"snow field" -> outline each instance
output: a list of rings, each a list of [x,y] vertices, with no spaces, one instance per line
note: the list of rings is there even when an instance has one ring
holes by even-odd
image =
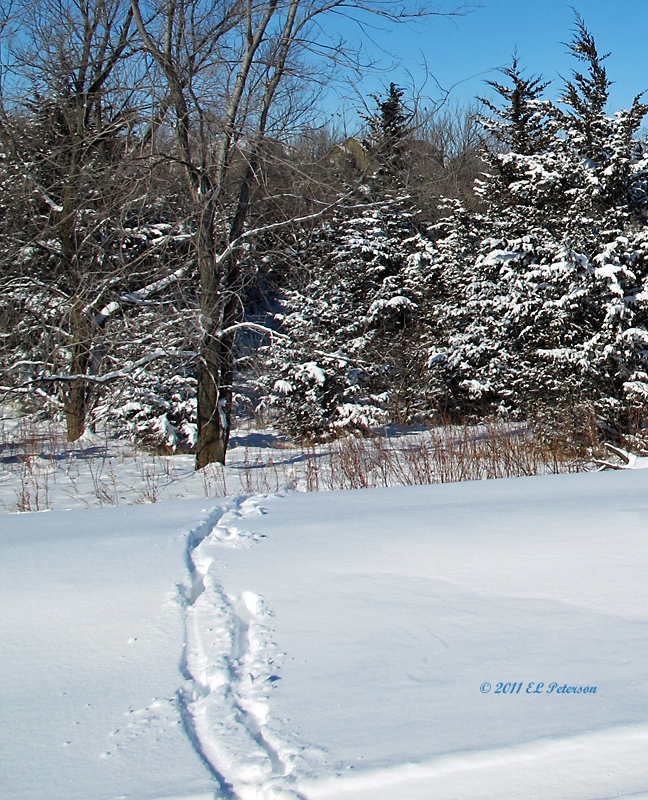
[[[396,797],[412,800],[453,800],[458,797],[474,800],[605,800],[612,798],[619,800],[648,800],[648,793],[631,791],[635,788],[645,788],[645,755],[648,750],[648,725],[614,729],[566,738],[548,739],[498,750],[441,757],[426,764],[410,764],[350,777],[339,777],[319,782],[305,782],[300,786],[309,800],[391,800]],[[619,786],[630,793],[622,797],[618,794]]]
[[[252,588],[274,612],[274,639],[286,654],[271,698],[267,729],[297,731],[305,750],[296,769],[299,793],[308,798],[375,800],[424,798],[588,800],[647,791],[646,744],[648,591],[645,582],[647,503],[645,474],[625,472],[320,494],[264,499],[267,514],[251,520],[250,530],[266,535],[251,547],[231,548],[211,564],[225,591],[233,597]],[[495,695],[498,680],[597,686],[597,694]],[[485,680],[493,685],[490,694],[478,690]]]
[[[0,622],[1,654],[0,797],[7,800],[112,800],[121,797],[145,799],[214,793],[214,781],[186,733],[179,694],[183,679],[179,669],[184,639],[183,597],[178,587],[188,580],[185,566],[187,521],[199,519],[205,500],[120,508],[11,515],[0,519]]]
[[[7,657],[0,662],[5,723],[0,732],[1,796],[13,800],[453,800],[595,800],[648,797],[648,671],[648,586],[644,577],[648,549],[648,472],[628,471],[356,491],[240,496],[219,501],[189,500],[105,509],[5,516],[0,523],[0,633]],[[546,693],[552,683],[596,687],[596,694]],[[497,682],[522,682],[520,693],[496,693]]]

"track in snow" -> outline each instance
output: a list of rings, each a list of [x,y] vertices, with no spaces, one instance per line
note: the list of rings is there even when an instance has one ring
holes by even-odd
[[[227,800],[304,800],[293,788],[292,763],[300,749],[280,740],[267,727],[269,709],[267,701],[273,684],[280,677],[276,674],[278,653],[272,638],[272,616],[260,596],[246,590],[237,598],[227,596],[220,585],[212,566],[224,548],[252,546],[259,536],[242,531],[237,525],[241,519],[265,513],[258,499],[239,497],[211,511],[205,520],[190,534],[188,544],[188,564],[192,582],[185,592],[185,616],[186,636],[182,670],[187,681],[179,693],[185,727],[194,747],[216,777]]]

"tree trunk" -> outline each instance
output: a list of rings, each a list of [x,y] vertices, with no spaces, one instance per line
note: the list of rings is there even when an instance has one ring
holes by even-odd
[[[224,463],[229,432],[229,410],[221,399],[223,364],[221,334],[223,314],[223,298],[221,282],[222,269],[217,268],[213,229],[215,212],[209,202],[199,216],[196,240],[200,267],[202,341],[198,374],[198,408],[197,417],[198,433],[196,449],[196,469],[200,469],[211,463]]]
[[[84,380],[77,380],[70,383],[64,407],[67,431],[67,442],[77,441],[83,434],[85,430],[86,416],[90,389]],[[86,375],[91,357],[89,334],[88,336],[86,321],[83,316],[80,298],[75,297],[72,313],[72,329],[73,333],[72,354],[70,369],[71,375]]]
[[[203,341],[201,350],[198,383],[198,437],[196,451],[196,470],[214,462],[224,464],[230,432],[234,374],[234,333],[222,333],[237,320],[239,299],[231,280],[238,275],[238,256],[233,254],[226,273],[229,278],[216,294],[203,291],[201,306],[203,310]],[[211,304],[205,295],[212,294]]]
[[[213,336],[205,333],[201,352],[198,379],[198,413],[197,417],[198,427],[198,436],[196,448],[196,469],[200,469],[211,463],[225,463],[225,458],[229,433],[228,410],[221,400],[220,370],[220,342]]]
[[[78,381],[71,384],[65,403],[65,411],[67,434],[67,442],[73,442],[79,439],[83,434],[85,430],[86,406],[86,391],[82,381]]]
[[[230,434],[235,360],[235,341],[233,332],[223,333],[239,320],[241,279],[240,248],[234,248],[225,261],[216,269],[216,255],[213,234],[215,211],[209,206],[201,215],[197,238],[201,271],[201,306],[203,337],[198,382],[198,437],[196,449],[196,470],[214,462],[224,464]],[[238,204],[229,232],[230,242],[235,242],[243,233],[250,203],[250,194],[259,155],[255,150],[239,188]]]

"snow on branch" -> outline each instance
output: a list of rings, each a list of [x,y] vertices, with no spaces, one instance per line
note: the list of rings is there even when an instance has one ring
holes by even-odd
[[[152,294],[156,293],[162,290],[172,283],[179,280],[186,272],[188,266],[185,265],[164,278],[147,285],[136,291],[125,294],[108,304],[95,315],[94,320],[98,326],[104,325],[108,318],[113,314],[120,309],[123,304],[136,304],[141,303]]]
[[[4,392],[6,395],[11,393],[18,394],[35,394],[44,399],[48,402],[60,409],[64,408],[64,403],[57,398],[47,394],[44,390],[36,387],[12,387],[0,386],[0,392]]]
[[[603,460],[595,459],[594,463],[599,467],[599,471],[603,471],[607,469],[617,470],[640,469],[648,469],[648,458],[637,456],[622,449],[609,444],[605,442],[604,447],[619,458],[622,462],[621,464]]]
[[[36,191],[53,212],[60,213],[64,212],[64,207],[54,201],[31,173],[27,170],[25,173],[25,177],[32,182]],[[23,165],[26,166],[24,163],[23,161]]]
[[[291,337],[264,326],[257,323],[245,322],[236,323],[222,330],[217,331],[216,336],[219,338],[240,329],[250,329],[265,333],[272,337],[276,337],[285,341],[292,341]],[[367,362],[361,359],[353,358],[337,353],[330,353],[315,349],[310,351],[324,358],[342,361],[349,363],[366,364]]]
[[[220,338],[239,329],[247,329],[256,330],[260,332],[266,333],[272,337],[274,337],[285,340],[289,340],[291,338],[286,335],[278,332],[272,329],[257,323],[246,322],[242,322],[231,325],[224,329],[218,331],[216,335]]]
[[[134,362],[129,363],[124,367],[101,376],[85,374],[61,375],[51,375],[36,377],[30,380],[30,384],[38,382],[53,382],[68,383],[76,381],[84,381],[96,384],[105,384],[114,381],[118,379],[127,377],[136,370],[145,365],[159,358],[166,357],[195,357],[199,354],[195,351],[174,350],[159,348],[146,356]],[[28,389],[9,389],[9,391],[28,391]]]
[[[215,260],[215,266],[220,266],[248,239],[257,235],[314,220],[324,216],[328,211],[332,210],[342,204],[346,199],[352,195],[354,190],[352,190],[316,212],[300,217],[291,218],[280,222],[272,223],[248,230],[232,241],[220,254]],[[377,202],[357,204],[348,208],[362,208],[364,209],[383,206],[385,205],[384,201]]]

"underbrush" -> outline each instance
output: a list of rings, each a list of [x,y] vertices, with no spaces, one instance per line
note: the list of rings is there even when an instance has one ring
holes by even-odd
[[[260,431],[252,426],[238,429],[232,437],[227,466],[211,465],[195,473],[192,454],[167,455],[148,453],[106,435],[88,434],[76,443],[66,443],[61,429],[52,423],[35,422],[14,412],[5,414],[0,423],[0,505],[7,511],[40,511],[52,508],[86,507],[153,502],[182,497],[215,497],[241,493],[268,493],[291,489],[301,491],[335,490],[439,483],[585,471],[591,468],[598,446],[596,431],[563,423],[550,426],[540,420],[532,424],[491,421],[476,425],[439,425],[434,427],[383,429],[368,437],[344,437],[325,444],[303,445],[287,442],[270,430]]]
[[[415,485],[584,471],[591,462],[591,453],[588,447],[551,438],[539,438],[531,427],[492,422],[475,426],[454,426],[430,429],[417,434],[396,436],[380,435],[366,439],[346,438],[331,443],[311,480],[316,484],[312,488],[340,489],[401,485]]]

